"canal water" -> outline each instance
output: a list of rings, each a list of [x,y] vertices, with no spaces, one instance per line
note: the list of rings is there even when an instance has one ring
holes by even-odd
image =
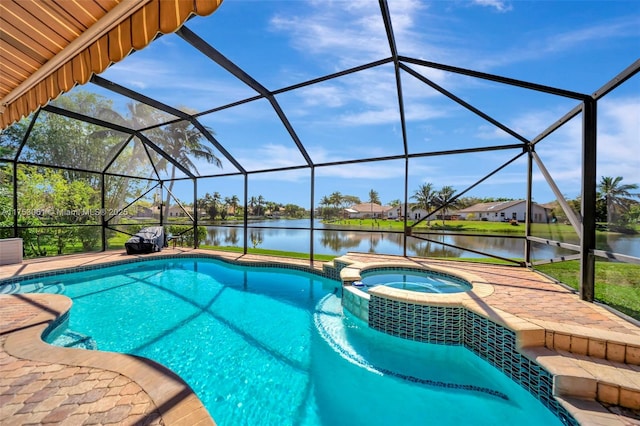
[[[323,224],[319,219],[314,222],[313,249],[315,254],[339,255],[349,251],[382,254],[403,255],[404,234],[392,231],[382,220],[373,228],[350,229]],[[524,239],[498,235],[494,237],[451,235],[416,235],[431,241],[410,237],[407,241],[407,256],[480,258],[486,256],[475,252],[488,253],[506,258],[519,259],[524,257]],[[266,249],[308,253],[310,248],[310,233],[308,229],[310,222],[307,218],[298,220],[270,220],[250,222],[247,235],[248,247]],[[631,256],[640,257],[640,235],[598,234],[597,249],[604,250]],[[207,226],[206,245],[243,247],[244,229],[236,223],[231,226]],[[575,252],[557,247],[533,243],[532,247],[533,259],[549,259],[564,255],[576,254]],[[577,237],[564,237],[566,243],[579,244]],[[463,250],[445,245],[446,244],[471,249]],[[545,239],[553,236],[539,235]]]

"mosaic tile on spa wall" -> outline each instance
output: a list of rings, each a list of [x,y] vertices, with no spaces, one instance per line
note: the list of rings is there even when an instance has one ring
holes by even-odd
[[[557,416],[564,424],[574,426],[579,424],[553,396],[553,376],[537,364],[516,351],[516,335],[513,331],[462,307],[427,306],[387,299],[371,295],[369,303],[369,327],[399,337],[429,343],[455,345],[462,345],[501,371],[528,391]]]

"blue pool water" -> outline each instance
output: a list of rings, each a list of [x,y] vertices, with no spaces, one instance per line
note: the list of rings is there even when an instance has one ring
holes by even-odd
[[[74,300],[67,329],[81,341],[92,341],[101,350],[130,353],[150,358],[170,367],[189,383],[220,426],[299,425],[303,426],[376,425],[561,425],[560,421],[537,400],[515,383],[464,347],[426,344],[400,339],[370,329],[359,320],[343,313],[337,293],[338,282],[300,271],[277,268],[240,267],[209,259],[171,259],[146,261],[86,272],[54,276],[20,283],[21,291],[63,293]]]
[[[465,292],[471,290],[471,285],[467,282],[459,278],[431,272],[427,271],[411,270],[402,271],[394,270],[383,270],[372,272],[363,272],[361,281],[362,287],[366,289],[381,285],[405,290],[429,293],[452,293]]]

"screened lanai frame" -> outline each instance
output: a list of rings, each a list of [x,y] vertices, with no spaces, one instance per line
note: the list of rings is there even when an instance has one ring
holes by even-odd
[[[483,252],[480,254],[525,266],[571,259],[581,260],[580,291],[583,300],[594,301],[595,257],[601,257],[629,263],[640,264],[640,258],[596,249],[595,233],[597,120],[597,102],[640,71],[640,60],[636,61],[600,89],[590,95],[404,56],[398,53],[387,2],[380,0],[380,8],[391,53],[389,57],[304,82],[271,91],[184,25],[175,34],[258,94],[242,100],[197,113],[187,113],[94,74],[91,83],[135,101],[164,112],[175,119],[142,128],[132,128],[50,105],[41,108],[31,119],[30,126],[14,156],[1,160],[13,165],[13,236],[18,236],[21,228],[18,224],[18,190],[17,165],[37,165],[19,160],[20,154],[29,137],[29,132],[41,112],[60,115],[128,135],[127,141],[136,138],[141,141],[149,161],[153,165],[152,152],[173,165],[185,176],[172,181],[190,181],[193,186],[193,211],[183,208],[193,230],[195,247],[199,247],[198,236],[199,216],[197,203],[199,180],[233,176],[241,177],[244,185],[243,252],[248,252],[248,189],[250,176],[263,173],[309,170],[310,223],[308,227],[294,229],[309,231],[309,259],[314,262],[314,232],[319,230],[313,226],[316,210],[316,171],[321,168],[387,161],[404,161],[404,207],[409,204],[408,173],[409,161],[413,159],[495,151],[517,151],[513,157],[457,194],[454,201],[516,160],[526,157],[528,162],[527,209],[523,261],[510,259]],[[398,105],[405,154],[314,163],[296,129],[279,103],[275,96],[384,65],[393,66],[398,97]],[[492,125],[513,137],[518,143],[482,147],[420,152],[409,152],[401,72],[408,74]],[[416,70],[415,66],[432,69],[575,100],[578,104],[540,134],[531,139],[526,138],[475,106],[457,96]],[[247,170],[201,122],[201,117],[260,100],[267,100],[304,160],[304,165],[254,170]],[[536,145],[578,115],[582,115],[582,214],[576,216],[535,150]],[[146,136],[145,132],[179,121],[189,122],[238,171],[229,173],[195,175]],[[580,239],[579,245],[532,236],[530,232],[532,205],[532,178],[534,164],[539,169]],[[449,234],[418,231],[415,227],[427,217],[409,226],[404,212],[405,231],[397,233],[403,236],[404,255],[407,256],[407,242],[411,238],[467,251],[473,250],[439,241],[431,237]],[[560,258],[532,261],[531,243],[557,246],[576,254]],[[104,181],[108,176],[143,179],[139,176],[118,175],[107,171],[120,152],[108,160],[107,166],[99,172],[102,184],[101,203],[105,209]],[[106,233],[108,229],[123,232],[109,226],[113,216],[103,216],[101,224],[85,226],[100,227],[102,235],[102,250],[106,249]],[[166,191],[168,182],[154,169],[155,178],[145,178],[155,183],[143,196],[160,186]],[[75,168],[46,165],[50,167],[89,173],[97,172]],[[444,208],[444,206],[430,212],[430,217]],[[164,223],[161,210],[159,223]]]

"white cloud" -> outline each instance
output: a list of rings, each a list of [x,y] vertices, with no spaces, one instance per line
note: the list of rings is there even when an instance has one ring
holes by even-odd
[[[389,46],[385,36],[384,26],[378,6],[372,7],[373,2],[333,2],[330,7],[324,2],[316,8],[312,8],[307,14],[291,15],[280,14],[275,16],[270,20],[271,30],[286,33],[289,37],[294,48],[304,53],[310,53],[321,56],[337,70],[390,56]]]
[[[268,143],[252,149],[238,149],[234,150],[234,156],[241,165],[247,170],[259,170],[275,168],[284,168],[288,167],[306,165],[306,163],[299,150],[294,146],[288,146],[272,143]],[[278,172],[273,175],[279,175]]]
[[[495,9],[499,12],[507,12],[512,10],[512,6],[507,2],[499,0],[473,0],[472,3],[480,6],[491,7]]]
[[[624,97],[622,98],[605,98],[599,102],[598,115],[598,149],[597,158],[598,166],[597,171],[599,176],[620,176],[624,178],[624,183],[633,183],[640,184],[640,97]]]
[[[336,178],[352,180],[359,179],[376,180],[397,179],[402,176],[398,171],[401,165],[394,161],[386,161],[388,162],[373,163],[352,164],[348,166],[321,167],[316,170],[316,176],[319,178]]]
[[[476,60],[474,66],[480,69],[493,69],[516,63],[529,62],[543,59],[547,61],[552,57],[564,52],[571,52],[575,54],[577,50],[587,50],[592,49],[594,43],[631,37],[638,34],[638,17],[636,15],[597,23],[593,23],[587,27],[574,28],[557,32],[554,28],[540,28],[538,33],[525,44],[520,44],[511,48],[504,48],[494,52],[482,52],[482,56]]]

